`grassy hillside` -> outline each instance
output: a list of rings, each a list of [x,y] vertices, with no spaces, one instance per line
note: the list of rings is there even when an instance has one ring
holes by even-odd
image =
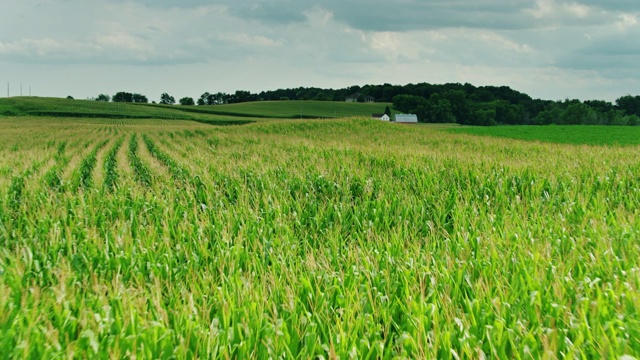
[[[392,103],[354,103],[319,101],[262,101],[258,102],[252,102],[211,106],[183,108],[187,110],[222,115],[243,116],[269,118],[335,118],[359,116],[370,117],[372,113],[383,113],[387,105],[391,108]]]
[[[56,98],[22,97],[14,97],[6,99],[0,99],[0,114],[13,115],[50,116],[81,117],[131,118],[187,119],[194,119],[198,117],[169,108],[156,108],[140,106],[139,104],[121,103],[108,103],[85,100],[72,100]]]
[[[255,102],[210,106],[173,106],[149,104],[108,103],[84,100],[73,100],[54,98],[20,97],[5,99],[0,99],[0,115],[62,116],[69,117],[139,118],[176,119],[206,121],[206,120],[237,121],[239,117],[253,120],[262,119],[329,118],[334,118],[358,116],[370,117],[372,113],[383,113],[388,103],[363,104],[355,103],[308,101],[287,101]]]
[[[640,127],[620,126],[603,126],[585,125],[557,126],[554,125],[550,126],[510,126],[488,127],[457,127],[446,130],[455,133],[465,133],[475,135],[535,141],[569,144],[612,145],[636,145],[640,144]]]

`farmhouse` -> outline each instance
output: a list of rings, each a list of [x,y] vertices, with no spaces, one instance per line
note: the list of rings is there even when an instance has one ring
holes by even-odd
[[[372,114],[372,119],[375,119],[383,121],[390,121],[390,119],[389,115],[385,114]]]
[[[398,123],[408,123],[406,124],[414,123],[418,123],[417,116],[418,115],[412,114],[396,114],[395,117],[395,122]]]
[[[345,98],[345,102],[362,102],[371,103],[375,102],[375,98],[371,96],[365,96],[358,92],[348,96]]]

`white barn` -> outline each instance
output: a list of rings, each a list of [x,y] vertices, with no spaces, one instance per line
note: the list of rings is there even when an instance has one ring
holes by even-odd
[[[414,123],[418,123],[417,115],[413,114],[396,114],[395,117],[395,122],[398,123],[410,123],[408,124]]]
[[[372,119],[375,119],[383,121],[389,121],[391,120],[389,116],[390,115],[384,114],[372,114]]]

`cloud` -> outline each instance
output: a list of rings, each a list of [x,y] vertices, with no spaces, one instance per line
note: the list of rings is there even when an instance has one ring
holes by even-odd
[[[117,0],[110,2],[91,0],[21,0],[8,3],[0,14],[0,65],[14,69],[20,64],[51,69],[69,64],[108,69],[130,65],[139,73],[153,73],[154,67],[179,68],[186,78],[201,78],[203,69],[225,69],[225,79],[239,81],[237,88],[251,88],[257,84],[302,84],[306,85],[385,82],[474,82],[525,86],[538,89],[536,73],[557,75],[565,70],[567,80],[579,75],[592,79],[619,81],[629,76],[628,86],[640,81],[634,62],[638,57],[640,5],[639,1],[567,0],[444,0],[326,0],[321,2],[306,0]],[[554,90],[551,82],[541,85]]]
[[[640,74],[637,69],[637,64],[640,57],[640,44],[637,40],[640,36],[640,25],[622,32],[619,32],[600,37],[588,42],[574,52],[564,54],[558,58],[557,65],[564,68],[596,71],[609,78],[639,78]]]

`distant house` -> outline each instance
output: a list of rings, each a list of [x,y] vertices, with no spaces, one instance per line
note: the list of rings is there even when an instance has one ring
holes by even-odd
[[[395,122],[398,123],[410,124],[413,123],[418,123],[417,115],[413,114],[396,114],[395,117]]]
[[[365,96],[358,92],[348,96],[345,98],[345,102],[359,102],[360,98],[362,100],[360,102],[371,103],[375,102],[375,98],[371,96]]]
[[[390,119],[389,115],[382,113],[384,114],[372,114],[372,119],[375,119],[383,121],[390,121]]]

